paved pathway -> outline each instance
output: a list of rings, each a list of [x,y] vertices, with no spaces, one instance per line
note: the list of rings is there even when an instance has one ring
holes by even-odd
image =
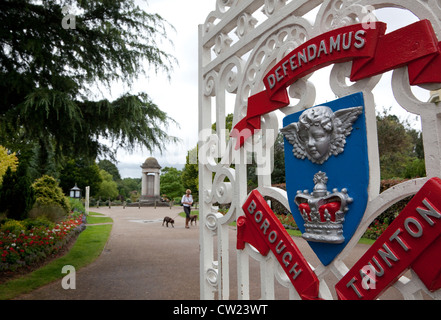
[[[113,217],[114,223],[110,237],[100,257],[94,262],[76,272],[76,290],[64,290],[59,280],[18,298],[19,299],[66,300],[85,299],[108,300],[118,299],[167,300],[196,300],[200,298],[199,279],[199,228],[194,226],[189,229],[184,229],[185,219],[176,215],[183,210],[179,207],[171,208],[133,208],[111,207],[91,210]],[[295,238],[295,242],[310,263],[317,264],[317,258],[303,239]],[[235,285],[235,254],[231,254],[230,258],[232,266],[230,270],[232,278],[230,291],[232,300],[237,298],[237,289]],[[355,252],[346,262],[350,267],[364,253],[368,246],[364,245],[357,245]],[[276,288],[276,299],[288,299],[287,289],[280,286]],[[162,226],[162,219],[166,216],[175,217],[175,228]],[[251,279],[250,285],[255,286],[253,299],[258,299],[260,291],[258,282]],[[259,274],[258,265],[253,259],[250,263],[250,275]],[[235,228],[231,227],[230,234],[230,243],[234,251],[236,233]],[[394,298],[393,291],[390,297]]]
[[[175,228],[162,227],[162,219],[166,216],[175,217],[183,210],[179,207],[171,208],[132,208],[112,207],[111,209],[105,208],[91,208],[91,211],[102,213],[113,218],[114,223],[110,237],[100,257],[94,262],[76,272],[76,290],[63,290],[60,280],[18,298],[21,299],[123,299],[199,299],[199,259],[198,228],[184,229],[185,219],[180,217],[176,218]]]

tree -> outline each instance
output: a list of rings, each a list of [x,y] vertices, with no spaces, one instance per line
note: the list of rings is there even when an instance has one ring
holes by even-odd
[[[406,175],[411,178],[417,175],[425,175],[424,164],[424,153],[422,143],[422,135],[404,123],[395,115],[388,114],[386,109],[382,114],[377,114],[377,124],[378,140],[380,157],[381,179],[404,178]]]
[[[45,175],[40,178],[36,180],[32,186],[35,192],[36,200],[36,204],[39,206],[56,206],[61,207],[67,214],[70,210],[70,206],[67,198],[64,194],[63,191],[59,185],[58,181],[54,178],[47,175]]]
[[[110,160],[104,159],[105,160],[100,160],[98,163],[98,167],[103,170],[104,170],[110,174],[112,175],[114,181],[117,182],[121,180],[121,177],[118,169],[116,165],[112,162]]]
[[[6,213],[6,216],[11,219],[20,220],[26,219],[28,214],[35,202],[35,195],[34,190],[32,187],[28,172],[27,166],[20,162],[17,171],[13,172],[9,166],[3,178],[3,183],[0,187],[0,213]]]
[[[181,179],[182,175],[182,171],[176,169],[172,167],[166,167],[161,170],[160,185],[160,195],[166,195],[168,199],[172,200],[177,197],[182,197],[185,192],[185,188],[183,184]]]
[[[91,99],[102,85],[110,91],[111,84],[120,81],[130,86],[139,75],[151,70],[155,72],[162,71],[169,75],[176,61],[173,57],[159,48],[158,43],[167,39],[167,31],[171,27],[160,15],[147,13],[138,7],[134,0],[122,1],[117,0],[99,1],[48,1],[26,0],[21,1],[5,0],[0,2],[0,42],[1,46],[0,63],[0,143],[13,151],[20,151],[30,141],[37,143],[43,151],[39,155],[43,164],[53,150],[55,162],[63,163],[63,156],[75,154],[94,160],[99,155],[107,154],[113,156],[118,146],[132,151],[139,146],[151,151],[156,148],[161,151],[166,142],[178,140],[165,132],[169,123],[175,123],[145,93],[133,94],[126,93],[114,101]],[[75,13],[74,30],[62,26],[67,9]],[[113,142],[112,149],[100,142],[100,136]]]
[[[285,162],[284,145],[284,141],[283,134],[279,133],[275,142],[274,147],[274,168],[272,174],[272,183],[275,184],[285,183],[286,182],[285,173]]]
[[[103,199],[113,199],[117,197],[118,195],[118,191],[117,184],[113,179],[112,175],[107,172],[104,170],[100,170],[100,174],[102,181],[99,188],[97,195]]]
[[[186,163],[182,173],[181,180],[182,178],[182,183],[185,189],[190,189],[192,192],[192,194],[194,201],[199,201],[198,194],[199,181],[198,178],[198,164],[190,163],[190,154],[194,152],[198,153],[197,152],[198,148],[196,147],[188,152],[188,154],[186,158]]]
[[[126,199],[131,197],[132,193],[132,192],[136,192],[138,194],[142,193],[141,192],[141,178],[125,178],[117,182],[119,194],[125,198]]]
[[[12,171],[16,171],[18,162],[18,160],[15,154],[16,153],[9,154],[9,152],[5,148],[0,145],[0,185],[2,184],[3,176],[6,172],[9,167]]]
[[[95,196],[99,191],[102,180],[99,167],[94,161],[90,161],[80,158],[75,159],[71,158],[66,161],[65,162],[62,169],[60,171],[60,185],[63,190],[64,194],[69,194],[70,189],[76,184],[84,193],[86,187],[89,186],[91,196]]]

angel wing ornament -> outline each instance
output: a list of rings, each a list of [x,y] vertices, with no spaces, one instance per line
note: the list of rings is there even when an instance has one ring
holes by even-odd
[[[285,137],[293,146],[293,153],[296,158],[303,159],[306,157],[314,163],[323,164],[332,155],[336,156],[343,152],[347,137],[351,134],[352,128],[354,123],[362,112],[363,107],[355,107],[339,110],[334,113],[328,106],[320,106],[308,109],[301,114],[298,122],[292,123],[280,130]]]

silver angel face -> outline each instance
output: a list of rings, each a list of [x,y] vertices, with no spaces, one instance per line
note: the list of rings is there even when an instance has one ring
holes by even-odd
[[[314,163],[323,164],[332,155],[336,156],[344,151],[344,147],[346,143],[346,137],[350,135],[353,124],[362,112],[362,107],[357,107],[339,110],[334,113],[329,107],[323,106],[318,106],[304,111],[299,118],[299,122],[293,123],[281,129],[285,137],[293,146],[293,153],[297,158],[302,159],[306,157]]]

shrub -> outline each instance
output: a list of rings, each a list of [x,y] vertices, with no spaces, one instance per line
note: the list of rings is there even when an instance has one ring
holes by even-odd
[[[69,198],[69,203],[70,207],[73,212],[85,213],[85,208],[82,202],[78,199]]]
[[[13,172],[15,172],[17,168],[18,160],[15,153],[9,154],[8,150],[2,146],[0,144],[0,185],[2,184],[3,176],[6,172],[9,167],[10,167]]]
[[[69,202],[67,198],[64,194],[57,181],[53,177],[45,175],[35,181],[33,185],[35,192],[36,200],[36,204],[40,206],[60,206],[67,214],[70,210]]]
[[[24,232],[26,229],[26,228],[25,224],[19,221],[15,220],[8,220],[1,226],[0,230],[1,230],[4,232],[11,233],[17,235]]]
[[[29,212],[28,217],[31,219],[44,219],[56,223],[61,221],[66,218],[68,214],[61,206],[52,204],[48,205],[44,205],[38,204],[34,206],[34,208]]]
[[[35,228],[42,228],[40,227],[51,229],[55,226],[55,223],[51,221],[46,217],[45,216],[41,216],[34,219],[29,218],[23,221],[24,224],[27,230],[31,230]]]
[[[388,225],[386,222],[381,223],[375,219],[374,221],[368,228],[363,236],[365,238],[371,239],[375,240],[379,238],[383,232],[387,229]]]
[[[20,164],[16,172],[13,172],[9,166],[3,178],[3,183],[0,187],[0,212],[6,213],[7,218],[18,220],[22,220],[26,218],[29,211],[32,207],[34,205],[35,199],[34,191],[31,185],[31,182],[28,174],[28,170],[25,164],[20,163]]]

